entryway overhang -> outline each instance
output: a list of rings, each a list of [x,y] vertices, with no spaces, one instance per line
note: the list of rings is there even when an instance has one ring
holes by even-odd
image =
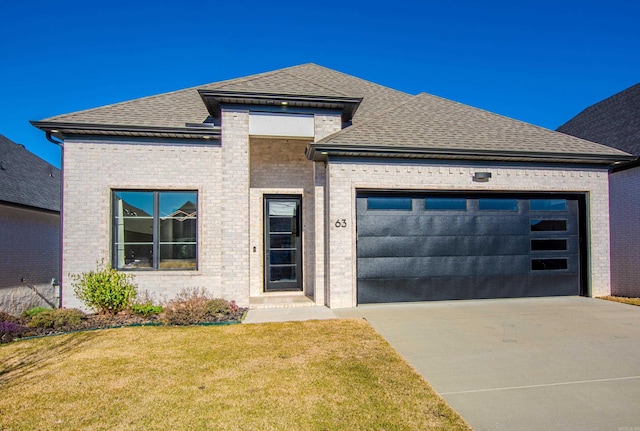
[[[362,100],[362,97],[345,97],[310,95],[273,93],[224,91],[222,90],[197,90],[212,117],[219,119],[222,105],[247,105],[268,106],[277,107],[280,111],[285,112],[289,109],[296,108],[305,108],[329,110],[337,110],[341,111],[342,121],[347,123],[351,120]]]

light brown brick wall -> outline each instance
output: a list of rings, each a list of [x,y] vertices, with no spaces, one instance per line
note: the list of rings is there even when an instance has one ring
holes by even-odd
[[[621,296],[640,297],[640,171],[640,167],[610,174],[611,240],[611,266],[612,294]]]
[[[590,295],[595,296],[609,294],[610,290],[608,194],[608,179],[606,170],[572,170],[535,167],[509,168],[494,166],[467,166],[463,164],[435,165],[388,161],[376,163],[356,162],[329,162],[327,182],[329,193],[328,234],[328,303],[332,308],[356,306],[356,264],[355,197],[357,189],[442,190],[473,191],[562,192],[574,192],[587,193],[586,201],[589,220],[588,232],[589,248],[589,273]],[[475,171],[490,171],[494,177],[487,183],[473,182],[471,178]],[[347,220],[347,228],[336,227],[334,221],[343,219]]]
[[[0,310],[16,314],[36,306],[50,306],[49,303],[57,305],[57,300],[51,279],[60,279],[60,218],[58,214],[4,205],[0,205]],[[41,298],[35,290],[46,299]]]

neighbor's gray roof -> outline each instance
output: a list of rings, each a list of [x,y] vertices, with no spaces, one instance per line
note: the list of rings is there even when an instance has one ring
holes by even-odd
[[[587,108],[556,130],[560,132],[586,139],[615,148],[640,156],[640,83],[639,83],[593,105]]]
[[[133,100],[97,108],[47,118],[42,122],[50,122],[161,127],[184,127],[186,123],[203,123],[209,114],[197,90],[218,90],[297,95],[308,95],[364,98],[353,119],[354,124],[376,114],[382,110],[409,99],[410,95],[330,69],[309,63],[278,70],[209,84],[182,90]]]
[[[2,135],[0,135],[0,201],[59,212],[61,197],[61,174],[60,170],[27,150],[21,145],[15,143]]]
[[[558,155],[561,159],[571,155],[590,156],[589,159],[612,158],[628,159],[629,155],[621,151],[536,126],[421,92],[421,94],[381,114],[380,118],[346,128],[310,146],[321,148],[343,147],[356,150],[373,146],[387,148],[393,151],[405,150],[409,152],[419,150],[423,153],[431,151],[435,154],[445,154],[449,152],[461,154],[476,155],[488,154],[517,156],[521,154],[533,155],[538,154]]]

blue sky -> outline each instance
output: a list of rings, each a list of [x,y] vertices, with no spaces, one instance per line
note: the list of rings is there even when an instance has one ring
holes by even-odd
[[[60,166],[60,150],[46,140],[43,134],[28,123],[56,115],[303,63],[312,62],[413,94],[426,92],[548,128],[554,129],[585,108],[640,81],[640,1],[483,1],[321,1],[176,1],[82,1],[4,0],[0,2],[0,133],[19,143],[51,163]]]

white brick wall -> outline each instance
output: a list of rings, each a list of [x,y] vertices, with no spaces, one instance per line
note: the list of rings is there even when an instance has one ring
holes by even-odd
[[[198,190],[198,238],[199,266],[197,271],[160,271],[134,272],[139,287],[160,299],[170,299],[183,288],[205,288],[213,295],[235,300],[241,305],[249,305],[249,297],[263,295],[263,194],[301,194],[303,202],[304,292],[319,304],[326,303],[332,307],[350,307],[356,304],[355,196],[358,189],[369,189],[552,192],[586,193],[589,222],[588,231],[590,250],[589,272],[591,295],[601,295],[610,293],[608,195],[607,171],[600,169],[565,170],[552,168],[485,166],[410,163],[399,161],[362,162],[354,161],[315,163],[304,159],[305,143],[300,140],[249,138],[249,110],[222,109],[222,145],[181,145],[160,143],[65,141],[64,214],[63,305],[69,307],[81,306],[73,296],[68,275],[93,270],[99,261],[109,262],[111,257],[111,193],[113,189]],[[316,140],[341,129],[340,114],[314,115]],[[474,171],[491,171],[494,177],[487,183],[476,183],[471,180]],[[334,222],[339,219],[347,220],[347,228],[337,228]]]
[[[241,303],[248,302],[248,295],[239,296],[240,289],[233,284],[222,283],[221,273],[222,199],[222,151],[220,147],[159,144],[139,144],[66,141],[64,155],[63,282],[63,307],[81,307],[82,305],[74,296],[69,274],[76,274],[95,269],[98,261],[109,263],[111,259],[111,190],[116,189],[182,190],[196,190],[198,194],[198,242],[199,266],[197,271],[140,271],[132,272],[141,291],[147,291],[154,297],[164,300],[171,298],[184,288],[205,288],[213,295],[237,300]]]
[[[67,307],[82,307],[74,296],[69,276],[95,269],[98,262],[109,263],[111,258],[111,191],[115,189],[168,190],[198,190],[198,242],[199,266],[197,271],[132,271],[140,289],[161,300],[171,299],[183,288],[205,288],[213,295],[235,300],[241,305],[249,305],[249,294],[262,294],[262,194],[267,193],[294,193],[303,195],[305,265],[305,294],[314,295],[316,247],[314,231],[317,227],[313,188],[324,187],[314,182],[313,164],[304,157],[305,143],[293,140],[253,140],[255,148],[261,147],[250,162],[249,125],[249,111],[241,109],[223,109],[221,115],[222,145],[182,145],[159,143],[116,142],[69,140],[65,142],[63,289],[63,305]],[[314,116],[316,140],[340,129],[340,113]]]
[[[589,280],[591,296],[610,294],[608,196],[608,180],[606,170],[567,170],[548,168],[509,168],[494,166],[467,166],[463,164],[435,165],[398,162],[393,161],[373,163],[344,161],[329,163],[328,168],[328,242],[326,246],[328,253],[328,303],[331,308],[356,306],[356,230],[355,197],[357,189],[440,190],[475,191],[564,192],[587,193],[587,208],[589,219],[588,233],[590,244]],[[490,171],[494,177],[487,183],[473,182],[471,178],[475,171]],[[334,221],[341,219],[347,220],[347,228],[336,227]]]
[[[640,297],[640,167],[621,171],[610,175],[611,238],[611,266],[612,294],[621,296]]]
[[[240,304],[248,304],[249,296],[249,258],[250,254],[249,231],[249,110],[222,109],[221,117],[222,139],[222,174],[220,186],[222,190],[221,198],[222,202],[221,218],[219,222],[222,228],[222,277],[225,293],[233,295]]]

